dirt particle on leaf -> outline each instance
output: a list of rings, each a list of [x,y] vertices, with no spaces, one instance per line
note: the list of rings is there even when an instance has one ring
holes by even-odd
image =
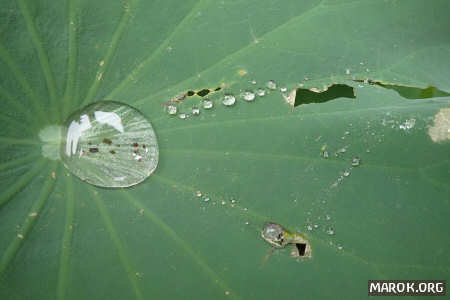
[[[29,213],[30,218],[31,217],[33,217],[37,216],[37,212],[33,212]]]
[[[450,107],[446,108],[442,108],[435,116],[433,125],[428,128],[428,134],[432,140],[433,142],[438,143],[450,140]]]
[[[240,77],[241,75],[241,77],[247,74],[248,73],[247,70],[239,70],[238,73]]]

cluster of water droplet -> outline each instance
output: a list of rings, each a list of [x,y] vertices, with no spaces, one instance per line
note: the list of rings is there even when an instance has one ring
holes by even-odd
[[[232,107],[240,100],[247,102],[253,102],[259,97],[264,97],[268,92],[277,90],[277,85],[274,80],[270,80],[265,83],[265,87],[252,88],[251,86],[240,93],[240,97],[236,97],[233,93],[218,91],[213,93],[217,94],[222,93],[220,99],[220,103],[226,107]],[[215,105],[212,99],[204,97],[199,105],[194,105],[187,111],[180,111],[180,103],[187,99],[185,94],[181,94],[168,102],[166,111],[169,116],[178,116],[179,119],[185,120],[192,116],[198,116],[201,112],[200,107],[204,110],[211,110]],[[283,87],[279,89],[283,96],[286,98],[287,87]],[[256,80],[249,81],[253,86],[257,84]]]

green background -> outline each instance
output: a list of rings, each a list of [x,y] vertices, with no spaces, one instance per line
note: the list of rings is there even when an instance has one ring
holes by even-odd
[[[6,1],[0,4],[0,172],[0,299],[293,299],[361,299],[367,297],[367,279],[450,279],[449,202],[449,142],[434,143],[427,133],[437,112],[449,106],[449,97],[426,99],[405,99],[391,89],[357,83],[350,79],[369,79],[424,88],[428,85],[450,92],[450,5],[448,1],[143,1]],[[102,189],[91,186],[70,175],[59,162],[42,157],[39,132],[48,125],[61,124],[72,111],[104,98],[130,104],[150,118],[159,140],[160,158],[156,172],[140,185],[126,189]],[[244,90],[262,86],[270,79],[291,90],[301,84],[310,89],[342,82],[355,87],[356,99],[341,98],[326,103],[302,105],[292,109],[277,90],[246,104],[238,95]],[[220,92],[210,96],[216,106],[186,120],[167,116],[164,104],[179,93],[221,86],[239,99],[232,108],[220,105]],[[311,242],[313,258],[302,262],[289,257],[289,250],[276,251],[263,266],[262,262],[270,247],[259,235],[264,221],[278,222],[290,230],[305,234]],[[187,98],[178,109],[187,112],[201,101],[198,97]],[[357,155],[362,165],[350,170],[350,174],[333,187]],[[212,198],[207,204],[194,195],[197,189]],[[400,124],[415,118],[414,128],[401,130]],[[321,158],[321,148],[325,146],[331,157]],[[326,235],[327,227],[332,226],[336,235]],[[345,147],[347,152],[334,156],[335,152]],[[319,227],[307,230],[307,224]]]

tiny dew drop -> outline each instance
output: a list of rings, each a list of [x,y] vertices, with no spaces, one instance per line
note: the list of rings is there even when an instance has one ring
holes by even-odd
[[[256,94],[261,97],[266,95],[264,94],[266,93],[264,89],[260,88],[256,90]]]
[[[355,167],[360,165],[360,158],[358,157],[354,157],[352,160],[352,166],[353,166]]]
[[[203,108],[206,109],[211,109],[213,106],[213,102],[211,100],[207,99],[206,99],[204,100],[203,101]]]
[[[73,113],[64,123],[62,127],[62,137],[60,149],[60,156],[66,168],[82,180],[94,185],[104,187],[125,187],[132,186],[141,182],[154,172],[157,166],[159,157],[159,150],[155,133],[149,121],[139,111],[128,105],[113,101],[101,101],[89,105]]]
[[[272,89],[270,90],[274,90],[278,87],[277,86],[275,82],[276,81],[270,80],[266,83],[267,88]]]
[[[188,114],[182,113],[177,116],[181,119],[186,119],[190,116]]]
[[[285,92],[287,92],[287,88],[286,87],[282,87],[281,86],[280,91],[284,93]]]
[[[199,115],[200,113],[200,109],[197,107],[193,107],[192,110],[192,114],[195,115]]]
[[[335,233],[333,228],[332,227],[328,227],[327,231],[325,232],[329,235],[334,235],[334,233]]]
[[[169,115],[175,115],[177,112],[177,107],[173,105],[168,105],[167,107],[167,111]]]
[[[254,100],[255,99],[255,95],[254,93],[250,91],[245,91],[247,92],[244,92],[242,96],[244,100],[249,101],[249,102]]]
[[[234,96],[227,94],[229,95],[225,95],[222,101],[223,105],[227,106],[231,106],[235,104],[236,100]]]

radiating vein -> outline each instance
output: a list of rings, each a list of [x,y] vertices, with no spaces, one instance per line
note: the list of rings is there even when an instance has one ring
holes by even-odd
[[[32,101],[35,110],[39,115],[42,120],[46,118],[44,113],[39,102],[39,100],[35,95],[33,90],[23,74],[15,62],[11,57],[6,49],[0,43],[0,58],[6,63],[13,73],[16,79],[19,83],[24,89],[27,95]]]
[[[18,0],[20,9],[22,13],[26,23],[27,28],[30,34],[37,51],[40,62],[47,85],[48,90],[53,107],[57,107],[57,95],[55,82],[52,74],[47,54],[44,49],[43,44],[41,40],[37,31],[36,25],[24,0]]]
[[[59,262],[58,281],[57,288],[57,299],[63,300],[65,297],[69,267],[69,257],[71,253],[72,234],[74,214],[74,191],[72,177],[68,176],[64,176],[66,177],[66,216],[64,228],[64,233],[62,243],[62,247],[61,254]]]
[[[68,47],[68,58],[67,77],[65,90],[64,95],[62,114],[65,117],[71,105],[68,105],[70,102],[73,106],[73,93],[75,85],[76,75],[76,67],[78,51],[77,46],[78,39],[77,38],[78,27],[77,6],[78,0],[69,0],[69,13],[68,32],[69,36],[68,40],[69,44]]]
[[[48,178],[44,184],[39,197],[32,207],[30,213],[25,220],[22,227],[22,231],[12,241],[8,247],[2,258],[0,262],[0,275],[4,272],[9,264],[16,255],[21,246],[28,236],[28,234],[32,228],[36,221],[39,216],[41,210],[45,204],[51,193],[54,185],[55,180],[48,176]],[[54,163],[51,165],[55,165]]]
[[[132,286],[137,299],[142,300],[144,299],[139,288],[135,274],[131,265],[131,263],[127,255],[124,247],[116,231],[109,215],[98,194],[93,189],[92,192],[93,198],[98,208],[101,215],[112,240],[118,252],[120,260],[127,274],[129,280]]]
[[[251,159],[270,160],[274,161],[281,160],[288,160],[301,161],[307,163],[315,162],[318,163],[325,163],[323,158],[311,157],[300,155],[269,153],[242,151],[213,150],[195,149],[159,149],[163,153],[168,153],[185,155],[189,157],[196,155],[204,157],[205,156],[210,156],[218,159],[225,158],[228,156],[234,156],[241,157],[245,156]],[[408,167],[376,165],[365,162],[363,167],[382,170],[397,171],[415,173],[417,169],[413,167],[409,168]],[[332,164],[342,166],[349,166],[347,161],[328,159],[326,162],[327,166]]]
[[[0,96],[4,97],[9,103],[15,107],[15,111],[18,112],[20,112],[24,114],[28,117],[31,118],[31,115],[28,109],[27,110],[18,99],[14,99],[9,92],[2,87],[0,85]],[[32,119],[35,121],[35,118]]]
[[[32,139],[10,137],[0,136],[0,144],[15,145],[41,145],[41,144],[38,140]]]
[[[19,121],[9,116],[2,114],[0,114],[0,120],[3,121],[4,124],[10,124],[17,128],[14,129],[20,129],[20,132],[25,133],[23,132],[27,132],[31,133],[30,126],[27,124],[23,122],[19,122]],[[4,130],[4,128],[6,126],[2,126]]]
[[[245,211],[246,216],[252,216],[254,219],[254,223],[258,222],[262,224],[266,221],[271,219],[258,212],[253,209],[247,208],[242,208],[237,202],[234,209],[226,210],[226,211],[229,216],[238,217],[240,212]],[[153,174],[153,178],[169,186],[174,189],[177,189],[187,191],[193,193],[197,190],[194,187],[180,183],[171,179],[163,177],[162,176]],[[373,268],[376,273],[380,273],[376,267],[373,263],[346,250],[340,250],[340,254],[341,253],[352,258],[356,261],[369,266]],[[328,242],[318,236],[309,237],[310,241],[318,242],[324,246],[327,246]],[[209,192],[205,190],[205,193],[212,196],[219,200],[224,198]],[[289,224],[284,224],[289,228],[294,228],[296,227]],[[258,231],[258,234],[260,229],[253,228]]]
[[[198,0],[197,2],[179,23],[175,26],[173,30],[162,43],[160,43],[159,47],[151,53],[151,55],[144,59],[135,69],[131,71],[128,75],[106,98],[110,99],[114,99],[121,90],[134,79],[140,77],[140,72],[150,65],[161,53],[163,51],[165,51],[172,41],[175,35],[182,29],[183,29],[186,22],[190,20],[197,9],[202,4],[203,0]]]
[[[232,60],[244,54],[255,47],[259,46],[252,41],[251,42],[224,57],[216,63],[210,66],[204,70],[195,75],[195,76],[182,81],[182,83],[188,82],[192,78],[199,77],[197,76],[204,77],[209,72],[215,69],[219,66],[223,65]],[[258,40],[266,38],[271,35],[276,34],[281,30],[287,26],[289,26],[293,23],[303,21],[308,17],[312,16],[318,9],[322,7],[320,1],[318,4],[300,14],[300,15],[293,17],[285,22],[279,25],[257,38]],[[139,105],[144,102],[149,98],[144,98],[136,101],[133,105]]]
[[[4,163],[0,164],[0,171],[2,171],[19,166],[29,163],[36,160],[41,156],[40,153],[36,152],[27,155],[16,158],[11,159]]]
[[[127,191],[123,191],[125,198],[129,200],[137,209],[143,211],[143,216],[156,225],[162,230],[180,247],[188,254],[191,256],[195,263],[199,266],[202,271],[204,271],[213,282],[215,285],[216,283],[225,291],[231,291],[225,281],[218,276],[218,275],[190,245],[175,232],[172,228],[156,215],[152,211],[146,207],[138,200],[132,196]],[[231,292],[231,295],[236,299],[241,298]]]
[[[81,107],[91,102],[96,95],[102,81],[104,75],[107,71],[116,52],[118,48],[120,41],[128,23],[132,13],[132,9],[134,8],[136,0],[127,0],[125,3],[124,13],[123,14],[119,24],[113,36],[102,64],[97,71],[96,76],[86,96],[81,105]]]
[[[9,201],[10,201],[13,196],[24,188],[42,169],[44,165],[45,165],[47,161],[43,159],[40,159],[40,160],[36,162],[34,166],[24,174],[20,176],[20,178],[0,195],[0,209]]]
[[[232,125],[245,123],[258,122],[281,121],[286,121],[292,119],[304,119],[309,117],[328,116],[347,114],[355,114],[359,115],[363,112],[380,112],[400,110],[427,108],[437,107],[441,107],[443,103],[424,103],[415,105],[407,104],[409,105],[395,106],[373,107],[339,111],[317,112],[304,112],[297,114],[269,116],[254,118],[238,118],[229,120],[210,122],[199,122],[193,125],[186,125],[180,121],[181,126],[164,129],[159,130],[159,133],[164,132],[164,133],[182,130],[191,130],[195,128]]]

